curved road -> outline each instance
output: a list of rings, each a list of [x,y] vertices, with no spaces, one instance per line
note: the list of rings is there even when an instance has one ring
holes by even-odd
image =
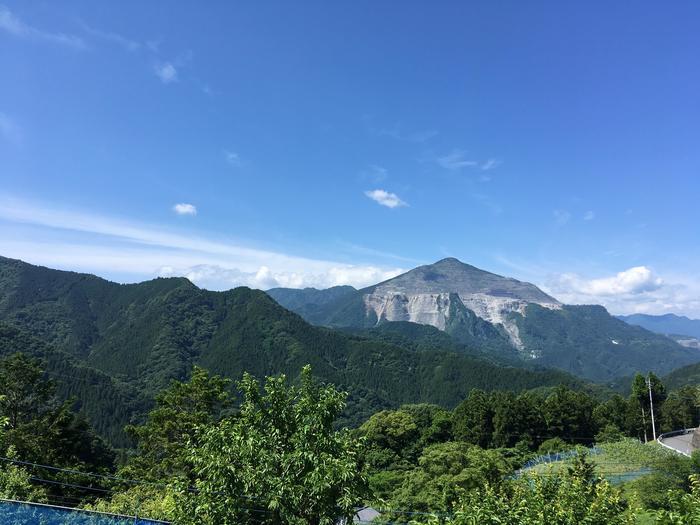
[[[657,441],[663,446],[686,456],[690,456],[693,451],[691,444],[693,433],[695,429],[691,428],[680,431],[667,433],[659,436]]]

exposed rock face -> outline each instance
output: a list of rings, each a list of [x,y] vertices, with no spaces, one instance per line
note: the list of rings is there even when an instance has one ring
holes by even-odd
[[[472,311],[480,318],[493,324],[502,326],[508,334],[513,345],[519,349],[523,348],[515,322],[510,317],[511,312],[523,315],[528,304],[535,303],[548,308],[558,309],[562,306],[557,300],[549,296],[533,285],[487,272],[451,258],[442,260],[432,265],[422,266],[397,277],[361,291],[367,314],[374,313],[378,321],[408,321],[433,326],[444,331],[448,325],[455,301],[459,301],[460,305]]]

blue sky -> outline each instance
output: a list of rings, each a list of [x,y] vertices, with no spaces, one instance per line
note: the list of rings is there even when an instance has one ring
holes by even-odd
[[[205,287],[367,285],[417,265],[451,255],[488,270],[534,282],[566,302],[602,303],[615,313],[668,311],[700,317],[700,184],[699,5],[695,2],[612,4],[608,2],[207,2],[21,2],[0,4],[0,254],[50,266],[91,272],[119,281],[136,281],[160,275],[185,275]]]

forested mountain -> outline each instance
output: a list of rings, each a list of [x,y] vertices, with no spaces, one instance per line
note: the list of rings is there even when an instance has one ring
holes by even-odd
[[[684,386],[695,386],[700,384],[700,363],[696,363],[694,364],[679,368],[673,371],[663,378],[664,382],[672,389],[680,388]]]
[[[615,378],[649,370],[664,374],[676,368],[700,361],[700,353],[670,339],[614,318],[601,306],[584,306],[563,305],[531,284],[481,270],[449,257],[431,265],[422,266],[382,283],[360,290],[306,290],[274,289],[267,292],[284,306],[298,313],[314,324],[345,328],[368,328],[399,321],[430,325],[443,331],[465,347],[479,349],[502,361],[511,362],[515,359],[525,363],[558,368],[593,381],[609,381]]]
[[[225,292],[202,291],[184,278],[158,279],[137,284],[121,285],[89,275],[47,269],[0,257],[0,320],[3,324],[2,354],[23,351],[43,357],[63,396],[74,395],[99,432],[121,446],[127,442],[121,430],[125,421],[141,415],[152,396],[174,378],[184,379],[196,363],[218,374],[238,380],[245,370],[259,377],[280,373],[296,377],[303,366],[311,363],[315,375],[350,392],[345,422],[358,423],[377,410],[411,402],[434,402],[450,408],[463,399],[472,388],[517,390],[563,383],[580,387],[584,384],[564,372],[503,367],[450,348],[445,352],[439,343],[429,346],[400,345],[400,341],[349,334],[310,325],[299,316],[283,308],[263,292],[242,287]]]
[[[673,314],[656,315],[640,314],[625,315],[616,316],[629,324],[640,326],[654,332],[669,335],[682,335],[700,338],[700,320],[695,319],[691,319],[685,316],[680,316]]]

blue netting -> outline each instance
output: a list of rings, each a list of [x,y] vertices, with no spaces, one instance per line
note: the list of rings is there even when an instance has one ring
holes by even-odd
[[[120,517],[78,510],[67,509],[49,506],[7,501],[0,501],[0,522],[4,525],[159,525],[165,523],[156,521],[130,517]]]

